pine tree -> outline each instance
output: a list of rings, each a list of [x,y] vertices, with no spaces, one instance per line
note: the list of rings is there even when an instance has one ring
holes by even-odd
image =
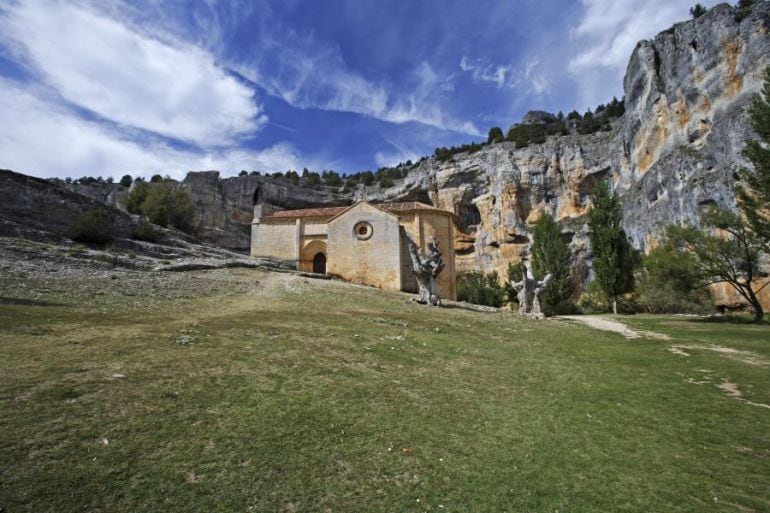
[[[601,183],[593,190],[593,207],[589,214],[590,243],[593,255],[592,266],[596,280],[606,298],[613,306],[613,313],[617,314],[617,298],[621,295],[634,289],[633,270],[638,258],[637,254],[630,244],[622,227],[622,207],[617,197],[611,193],[606,183]]]
[[[706,8],[699,3],[698,3],[694,5],[696,6],[691,7],[690,10],[690,14],[694,19],[706,14],[707,10]]]
[[[557,223],[550,214],[544,214],[536,223],[533,233],[532,258],[533,271],[536,278],[543,279],[549,272],[553,277],[543,296],[545,308],[547,314],[557,313],[568,308],[573,292],[573,288],[570,273],[570,265],[571,255],[568,245],[564,242],[561,232]]]
[[[493,127],[489,129],[487,144],[502,142],[504,139],[504,135],[500,127]]]

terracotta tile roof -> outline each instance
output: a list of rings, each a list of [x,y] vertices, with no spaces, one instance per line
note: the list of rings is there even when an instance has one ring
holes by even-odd
[[[292,210],[275,211],[263,218],[265,219],[290,218],[319,217],[332,217],[342,212],[350,207],[347,206],[343,206],[341,207],[334,207],[316,208]]]
[[[351,207],[349,206],[343,206],[341,207],[332,207],[290,210],[276,211],[264,217],[263,219],[291,219],[311,217],[319,217],[330,218],[336,216]],[[372,204],[383,210],[394,214],[418,211],[427,211],[448,212],[430,205],[419,202],[401,202],[397,203],[392,203]]]

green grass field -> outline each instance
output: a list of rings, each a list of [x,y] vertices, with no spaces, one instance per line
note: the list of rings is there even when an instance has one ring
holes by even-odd
[[[3,277],[0,299],[0,501],[5,513],[56,511],[163,512],[263,511],[268,512],[490,512],[723,512],[770,511],[770,407],[770,352],[770,327],[730,325],[670,317],[621,317],[632,327],[673,337],[630,339],[564,321],[525,322],[508,313],[479,313],[456,308],[431,309],[410,303],[406,295],[247,269],[181,273],[101,272],[74,281],[57,273]],[[741,401],[719,387],[726,382],[738,387]]]

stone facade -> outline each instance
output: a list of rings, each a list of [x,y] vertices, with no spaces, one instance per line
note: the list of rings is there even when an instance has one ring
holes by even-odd
[[[391,290],[416,292],[418,287],[412,271],[412,265],[407,248],[408,239],[424,250],[432,237],[438,241],[446,267],[438,278],[438,290],[441,298],[456,300],[454,240],[455,215],[420,202],[373,204],[361,200],[352,206],[281,211],[273,212],[263,204],[256,204],[252,230],[251,256],[267,256],[295,263],[300,271],[327,273],[349,281]]]

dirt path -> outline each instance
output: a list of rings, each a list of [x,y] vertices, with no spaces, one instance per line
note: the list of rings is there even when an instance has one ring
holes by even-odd
[[[636,331],[630,328],[621,322],[609,319],[599,316],[591,316],[584,315],[580,316],[560,316],[559,319],[565,319],[580,322],[595,329],[613,332],[620,334],[628,339],[633,339],[645,337],[666,340],[670,340],[669,336],[664,334],[648,331]]]

